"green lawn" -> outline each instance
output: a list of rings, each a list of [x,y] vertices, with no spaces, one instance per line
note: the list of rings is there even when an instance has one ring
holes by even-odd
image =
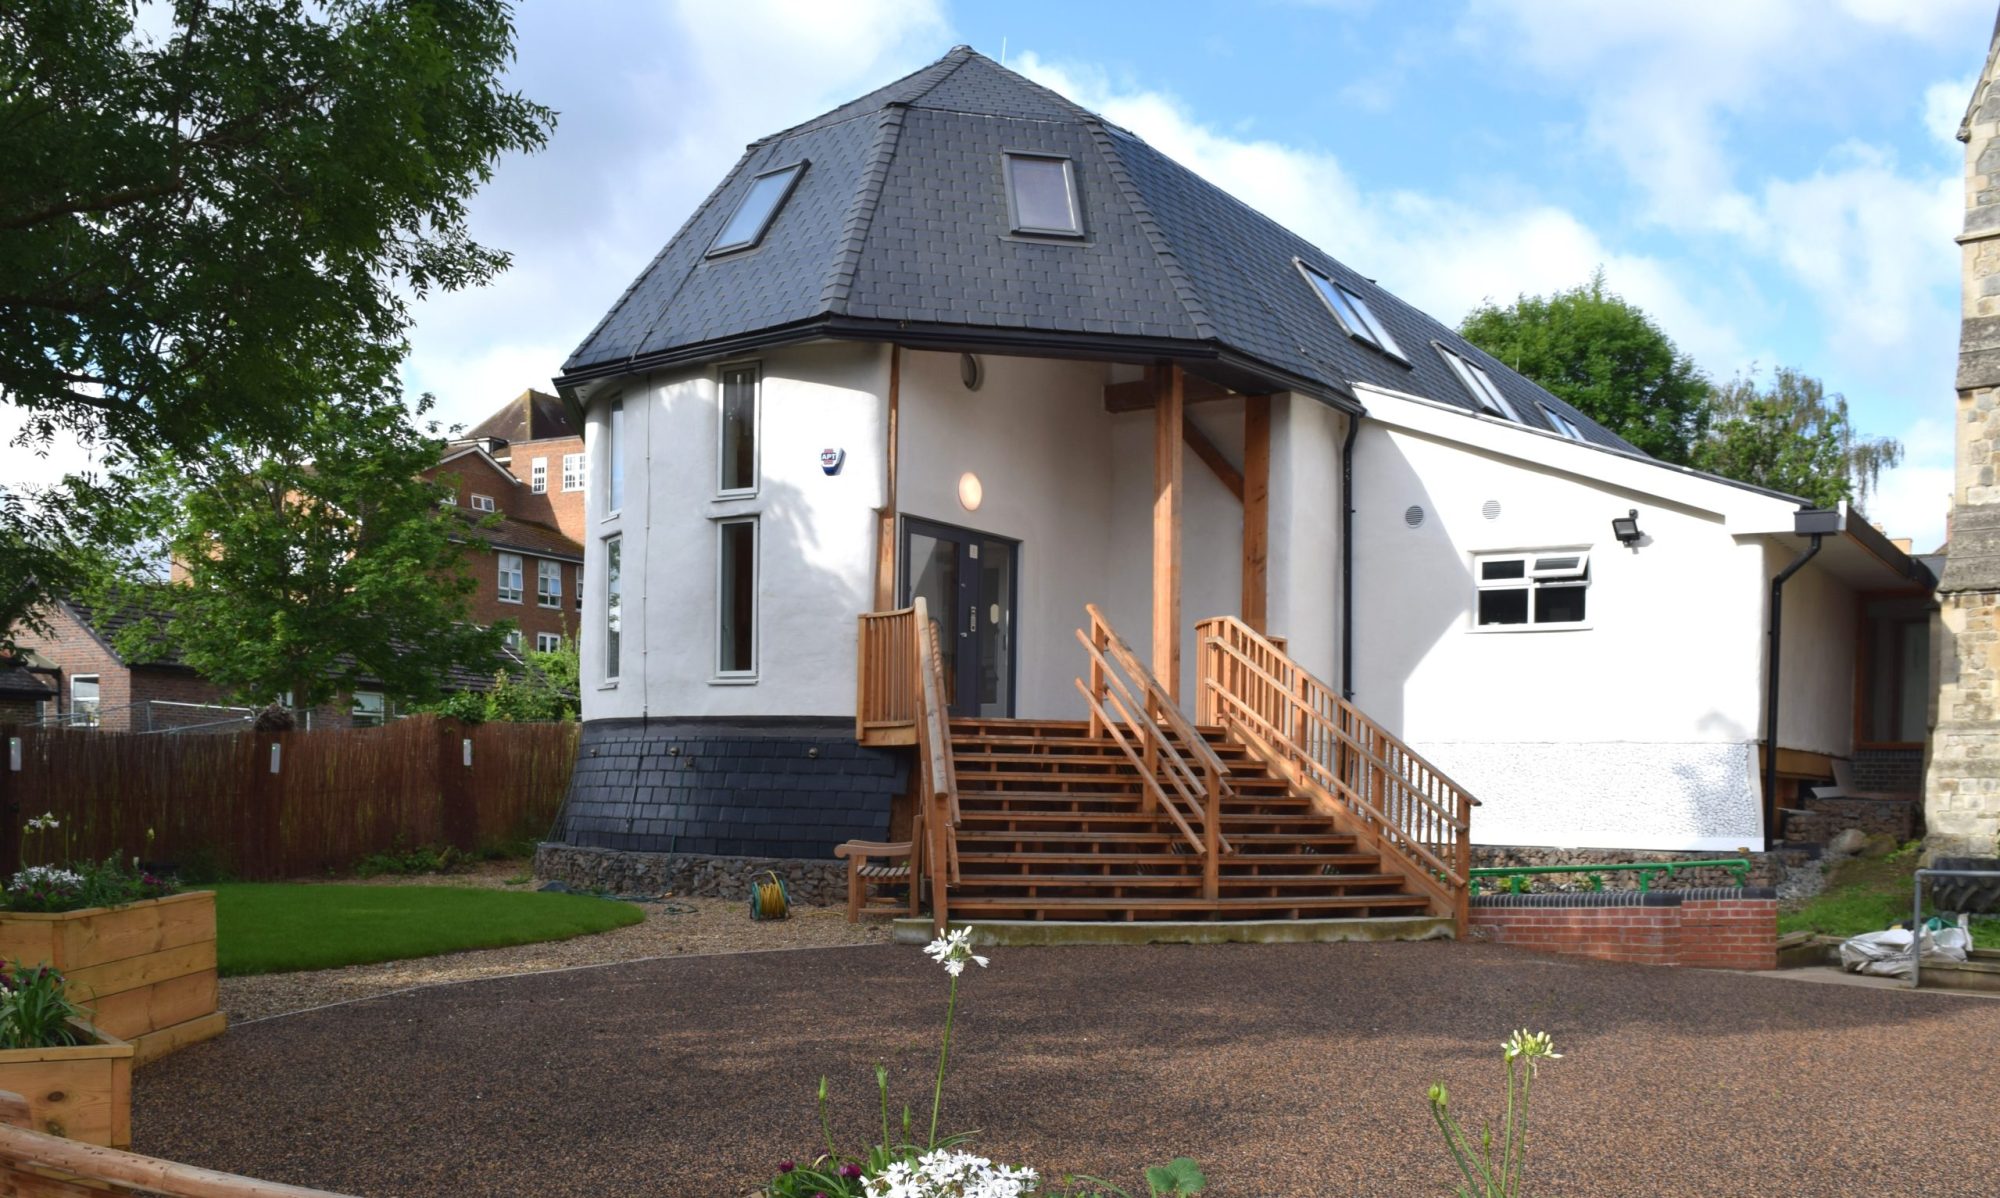
[[[509,946],[563,939],[639,923],[645,914],[633,904],[568,894],[522,893],[458,887],[227,883],[208,887],[217,893],[219,973],[229,976],[321,969],[433,955],[468,949]]]
[[[1847,859],[1834,866],[1826,890],[1796,909],[1779,913],[1779,932],[1810,931],[1825,935],[1846,937],[1884,929],[1911,918],[1913,875],[1918,863],[1914,848],[1906,848],[1881,859]],[[1974,944],[1981,948],[2000,948],[2000,917],[1975,917],[1971,922]]]

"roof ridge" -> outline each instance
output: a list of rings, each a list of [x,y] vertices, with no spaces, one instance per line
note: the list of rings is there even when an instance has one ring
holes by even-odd
[[[901,135],[906,106],[897,105],[885,108],[863,167],[861,179],[843,223],[841,243],[821,292],[820,302],[823,311],[844,313],[861,263],[864,248]]]
[[[808,130],[865,116],[870,110],[864,109],[834,120],[829,119],[876,96],[894,92],[898,87],[934,71],[938,77],[925,81],[916,95],[921,96],[929,91],[976,53],[969,46],[961,44],[953,47],[943,56],[886,84],[863,93],[824,112],[756,140],[748,147],[753,150],[768,143],[778,141]],[[907,98],[885,98],[874,110],[910,102]]]
[[[1112,135],[1101,118],[1066,100],[1085,114],[1085,123],[1104,155],[1116,185],[1145,233],[1164,270],[1174,282],[1176,297],[1203,340],[1215,340],[1218,334],[1204,302],[1130,175]]]

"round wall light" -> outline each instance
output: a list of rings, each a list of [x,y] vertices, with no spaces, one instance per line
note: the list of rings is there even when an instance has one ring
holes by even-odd
[[[984,377],[984,369],[982,361],[976,356],[970,353],[962,353],[961,358],[961,380],[966,389],[976,392],[982,386]]]
[[[981,481],[975,473],[965,472],[958,482],[957,493],[960,504],[966,511],[976,511],[980,506],[983,499],[983,487]]]

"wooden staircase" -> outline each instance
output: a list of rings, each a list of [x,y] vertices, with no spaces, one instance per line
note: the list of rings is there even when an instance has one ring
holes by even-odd
[[[949,901],[953,919],[1104,920],[1290,919],[1424,914],[1432,904],[1334,823],[1215,727],[1200,733],[1229,770],[1229,791],[1221,801],[1221,833],[1234,851],[1219,859],[1218,897],[1204,898],[1202,861],[1162,809],[1147,812],[1141,775],[1112,740],[1090,734],[1084,721],[962,719],[951,722],[951,749],[957,773],[960,820],[956,833],[959,871]],[[1202,831],[1199,811],[1190,820]]]

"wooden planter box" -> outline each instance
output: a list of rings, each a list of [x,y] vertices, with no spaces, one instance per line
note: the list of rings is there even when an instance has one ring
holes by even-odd
[[[110,908],[92,908],[60,913],[0,912],[0,959],[25,965],[50,964],[67,977],[71,999],[89,1012],[97,1030],[130,1043],[134,1064],[144,1064],[175,1049],[222,1033],[227,1019],[217,1009],[216,929],[214,892],[197,891]]]
[[[0,1050],[0,1089],[21,1095],[27,1100],[32,1129],[90,1144],[122,1148],[130,1144],[130,1085],[135,1053],[134,1045],[77,1020],[71,1022],[90,1042],[70,1047]]]

